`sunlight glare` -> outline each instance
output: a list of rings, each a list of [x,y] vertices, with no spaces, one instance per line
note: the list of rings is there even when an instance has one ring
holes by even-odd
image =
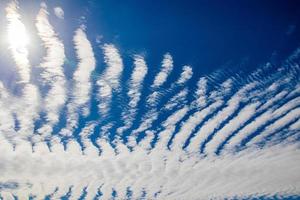
[[[29,42],[29,38],[25,28],[23,24],[19,21],[15,21],[14,23],[10,24],[10,26],[8,30],[8,41],[11,47],[12,48],[20,52],[20,51],[23,52],[26,48]]]
[[[8,38],[7,38],[10,48],[18,52],[19,53],[24,53],[26,52],[26,48],[29,43],[29,36],[23,23],[21,22],[19,14],[15,12],[16,6],[17,5],[12,4],[10,8],[9,6],[7,9],[9,11],[7,16],[9,20],[8,30],[7,35],[8,33]]]

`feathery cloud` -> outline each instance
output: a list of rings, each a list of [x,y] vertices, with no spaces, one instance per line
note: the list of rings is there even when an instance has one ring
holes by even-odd
[[[62,129],[61,134],[66,135],[72,135],[73,131],[78,125],[79,114],[81,113],[86,117],[89,113],[89,104],[91,93],[92,86],[91,79],[91,74],[94,70],[96,66],[96,62],[92,47],[83,29],[82,28],[78,28],[75,33],[74,38],[73,38],[77,56],[78,60],[78,65],[73,75],[73,86],[72,91],[71,98],[67,105],[67,124],[66,128]]]
[[[115,90],[116,93],[119,89],[120,76],[123,70],[123,63],[120,55],[119,52],[114,45],[110,44],[105,44],[102,48],[104,55],[104,60],[107,65],[107,67],[104,72],[101,76],[97,83],[99,90],[98,98],[100,102],[98,106],[99,110],[101,114],[106,115],[109,110],[109,105],[111,102],[112,94]]]
[[[48,13],[44,4],[42,6],[36,18],[36,26],[40,37],[46,50],[46,54],[43,59],[43,62],[39,65],[43,70],[41,75],[44,84],[48,86],[49,88],[44,98],[44,110],[46,114],[46,119],[47,123],[43,124],[43,126],[37,131],[44,136],[48,136],[51,135],[53,127],[59,120],[60,111],[62,107],[65,103],[67,97],[66,92],[66,83],[65,76],[63,71],[63,67],[65,56],[63,43],[58,39],[57,35],[54,30],[53,26],[49,22],[48,17]]]

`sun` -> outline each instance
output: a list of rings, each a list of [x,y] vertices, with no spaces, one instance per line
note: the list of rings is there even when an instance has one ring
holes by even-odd
[[[25,49],[29,42],[29,37],[24,26],[21,22],[17,21],[13,23],[12,23],[9,28],[8,31],[8,41],[11,47],[15,49]]]
[[[16,7],[12,6],[7,9],[11,11],[9,12],[8,13],[9,25],[8,24],[7,38],[9,45],[10,48],[18,52],[19,53],[25,53],[26,51],[27,46],[29,43],[30,39],[25,27],[23,23],[21,22],[19,14],[13,11],[15,11]]]

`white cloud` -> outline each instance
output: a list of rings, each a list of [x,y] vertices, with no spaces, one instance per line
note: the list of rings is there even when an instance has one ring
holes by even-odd
[[[227,106],[220,110],[216,114],[204,123],[195,135],[196,136],[191,139],[189,147],[187,147],[188,151],[198,151],[201,145],[213,131],[214,131],[219,128],[220,125],[228,118],[239,108],[240,104],[246,97],[246,95],[247,91],[253,87],[253,84],[247,84],[235,93],[228,101],[226,105]],[[221,95],[226,94],[226,92],[230,92],[231,85],[231,81],[226,81],[222,84],[222,88],[227,88],[225,89],[220,90]],[[250,100],[249,96],[246,98]]]
[[[130,98],[129,106],[132,107],[136,107],[138,102],[140,98],[140,91],[142,84],[143,81],[146,75],[148,70],[144,59],[143,57],[136,55],[134,59],[134,61],[135,67],[131,77],[130,83],[130,87],[128,93],[127,93]]]
[[[88,196],[95,197],[99,187],[104,196],[111,197],[111,190],[115,189],[120,199],[125,199],[125,192],[127,187],[133,188],[134,196],[140,196],[143,188],[146,192],[146,198],[152,199],[157,192],[162,191],[157,198],[164,199],[173,199],[177,196],[181,199],[191,199],[228,198],[236,196],[244,197],[262,195],[288,195],[298,194],[300,187],[299,179],[300,153],[297,145],[285,146],[279,145],[260,150],[255,149],[228,156],[200,158],[195,155],[181,162],[177,156],[176,152],[163,151],[147,153],[139,148],[131,152],[124,152],[115,154],[104,140],[100,145],[105,153],[98,156],[81,154],[79,146],[74,143],[72,147],[68,147],[67,151],[59,150],[52,152],[46,151],[41,154],[41,144],[38,151],[33,153],[26,151],[27,147],[17,148],[15,152],[7,149],[2,141],[1,149],[4,154],[0,154],[1,182],[12,181],[18,183],[20,187],[13,189],[4,189],[5,192],[11,193],[19,196],[26,197],[30,194],[40,197],[53,193],[57,186],[58,190],[54,196],[59,197],[68,192],[68,188],[72,187],[71,195],[75,197],[80,195],[84,187],[88,187]]]
[[[185,122],[183,122],[179,131],[175,136],[171,144],[171,149],[181,149],[186,141],[190,135],[195,129],[197,125],[201,123],[205,118],[208,115],[212,113],[217,109],[224,103],[222,102],[224,101],[220,100],[213,103],[207,107],[201,110],[196,112],[190,116],[189,117]]]
[[[192,106],[197,108],[201,108],[205,106],[207,102],[207,95],[206,97],[207,89],[207,82],[208,82],[206,78],[205,77],[201,77],[197,83],[197,90],[195,92],[194,96],[196,100],[192,103]]]
[[[60,111],[63,105],[65,104],[67,96],[66,95],[66,83],[65,76],[63,71],[63,67],[65,56],[63,43],[59,40],[52,26],[49,22],[48,17],[48,13],[45,6],[42,6],[36,18],[36,28],[46,50],[46,54],[43,59],[43,62],[39,65],[43,70],[41,76],[45,85],[46,85],[50,88],[43,99],[44,109],[46,116],[46,121],[48,122],[38,129],[38,132],[45,137],[51,135],[53,127],[59,120]]]
[[[6,8],[6,16],[8,23],[9,48],[12,54],[12,58],[13,58],[17,66],[17,70],[20,77],[20,82],[23,83],[22,88],[22,92],[21,97],[16,98],[14,104],[15,104],[12,112],[15,114],[20,127],[18,131],[20,137],[26,139],[33,134],[34,126],[34,122],[36,118],[37,120],[39,109],[39,92],[36,86],[30,83],[31,79],[31,68],[29,58],[28,59],[29,53],[27,47],[28,41],[28,37],[25,25],[22,23],[20,14],[18,12],[18,5],[17,1],[11,1]]]
[[[186,98],[188,94],[188,88],[187,90],[186,88],[182,90],[169,99],[168,102],[164,105],[164,109],[168,110],[172,110],[173,109],[177,107],[175,106],[181,105],[186,103]]]
[[[183,68],[183,72],[182,72],[178,81],[177,80],[177,84],[181,84],[179,85],[183,84],[191,78],[193,74],[192,68],[189,66],[184,66]]]
[[[145,77],[148,71],[148,69],[145,61],[143,57],[135,54],[134,59],[134,69],[131,75],[131,78],[129,82],[129,89],[127,93],[130,99],[129,102],[129,106],[128,110],[122,113],[122,117],[124,121],[125,126],[119,127],[117,130],[118,134],[120,134],[131,127],[132,125],[132,121],[133,121],[137,111],[137,107],[138,103],[139,102],[141,97],[141,93],[140,90],[142,89],[142,85]]]
[[[119,85],[121,73],[123,72],[123,63],[120,55],[119,52],[115,46],[111,44],[105,44],[102,48],[104,55],[104,60],[107,65],[107,67],[97,82],[99,89],[98,99],[100,102],[98,106],[100,113],[104,115],[105,116],[109,110],[110,102],[111,102],[112,94],[113,91],[117,92],[119,89]]]
[[[64,10],[60,7],[55,7],[54,10],[54,12],[56,16],[57,17],[61,19],[64,19]]]
[[[32,84],[26,84],[23,89],[23,94],[21,98],[17,100],[17,104],[14,111],[16,114],[17,120],[19,121],[20,125],[20,130],[16,131],[20,134],[21,138],[28,139],[29,136],[32,136],[34,129],[34,122],[38,117],[40,103],[40,99],[39,92],[36,86]]]
[[[166,149],[168,143],[171,138],[172,134],[175,130],[175,125],[186,115],[189,110],[188,106],[186,106],[181,109],[178,110],[168,117],[162,124],[162,125],[164,128],[164,130],[159,133],[158,132],[159,136],[158,140],[155,145],[157,150],[162,149],[160,148]]]
[[[297,120],[297,121],[292,124],[289,128],[289,129],[293,131],[294,130],[298,130],[296,131],[300,130],[300,119]]]
[[[17,66],[20,79],[21,82],[28,83],[30,80],[30,72],[31,68],[28,56],[29,53],[27,47],[29,40],[27,31],[24,24],[23,24],[21,20],[21,16],[18,12],[18,3],[15,1],[13,1],[7,5],[6,10],[6,16],[8,23],[7,30],[8,40],[9,44],[8,45],[11,52],[13,58]]]
[[[172,70],[173,70],[173,61],[172,56],[168,53],[164,55],[164,58],[162,62],[162,66],[161,71],[157,74],[155,78],[152,86],[153,88],[157,88],[164,84],[167,79],[167,78]]]
[[[0,111],[1,109],[0,116],[0,131],[5,138],[5,139],[10,140],[14,140],[16,136],[15,127],[15,122],[13,117],[13,113],[11,109],[12,105],[11,107],[10,101],[13,99],[6,89],[1,81],[0,82]]]
[[[275,133],[279,131],[285,126],[291,123],[300,117],[300,108],[296,108],[290,111],[285,115],[268,126],[258,135],[253,139],[250,141],[248,145],[254,144],[261,141],[266,137],[273,133]]]
[[[159,114],[159,112],[155,109],[151,109],[151,110],[147,112],[141,121],[141,122],[138,128],[134,129],[132,132],[133,135],[134,133],[134,137],[139,133],[144,131],[150,128],[152,124],[157,118]]]
[[[166,81],[170,73],[172,72],[173,68],[173,60],[172,56],[168,53],[167,52],[164,56],[160,72],[155,76],[153,83],[151,86],[152,90],[152,93],[147,97],[146,101],[146,105],[149,109],[149,111],[145,114],[139,127],[132,131],[132,134],[136,134],[144,131],[150,128],[152,124],[157,118],[159,114],[159,112],[157,108],[158,103],[161,98],[166,92],[159,92],[158,90]],[[174,90],[174,86],[171,86],[170,91]],[[181,83],[182,85],[185,83]]]
[[[249,119],[255,115],[256,109],[260,104],[260,102],[256,102],[248,105],[243,108],[242,109],[239,113],[224,126],[220,130],[216,132],[214,137],[206,144],[205,152],[208,154],[213,154],[222,142],[228,137],[235,131],[239,128],[243,126]],[[202,134],[201,131],[200,134]]]
[[[72,97],[67,105],[67,125],[65,129],[63,129],[61,133],[65,135],[72,135],[74,129],[77,128],[78,124],[79,115],[82,114],[86,116],[90,113],[89,108],[89,104],[91,93],[92,86],[91,79],[91,74],[94,70],[96,66],[96,62],[92,47],[83,29],[82,28],[78,28],[75,33],[74,38],[73,38],[77,56],[78,60],[78,65],[73,75],[73,79]]]
[[[280,100],[282,100],[288,93],[288,91],[284,90],[282,91],[281,92],[277,94],[266,103],[262,106],[259,109],[259,111],[266,109],[273,105]]]
[[[226,146],[229,149],[233,148],[233,147],[238,145],[245,139],[257,130],[262,127],[269,122],[277,118],[280,118],[290,110],[297,106],[300,102],[299,101],[300,97],[292,99],[284,104],[280,107],[274,110],[274,108],[271,108],[267,110],[258,116],[253,120],[245,126],[232,138],[230,140]],[[269,104],[268,101],[264,104]],[[274,99],[270,99],[271,102]]]
[[[82,144],[83,144],[84,149],[84,153],[87,154],[92,155],[94,154],[95,156],[99,154],[97,149],[96,148],[92,143],[90,137],[92,134],[97,124],[96,122],[90,122],[83,128],[79,135],[80,135]]]
[[[205,199],[244,198],[264,196],[277,196],[300,195],[300,152],[299,143],[292,137],[278,144],[273,140],[264,140],[273,135],[287,136],[294,134],[299,138],[300,114],[299,80],[297,76],[300,69],[296,66],[285,66],[268,76],[264,69],[259,70],[246,77],[241,81],[235,77],[229,77],[222,71],[200,78],[193,100],[186,97],[192,90],[185,84],[192,76],[192,68],[185,65],[178,79],[171,83],[169,88],[163,88],[173,68],[173,59],[169,54],[165,54],[160,72],[154,77],[150,95],[143,99],[146,103],[147,112],[141,113],[141,119],[135,119],[138,105],[142,98],[142,89],[148,69],[145,59],[138,55],[134,56],[134,69],[127,83],[128,90],[121,85],[120,79],[124,67],[120,53],[114,45],[108,44],[103,45],[104,60],[107,66],[97,81],[100,118],[91,121],[87,118],[78,127],[80,117],[87,117],[92,96],[93,81],[90,76],[96,66],[96,62],[92,47],[82,27],[75,31],[74,43],[78,64],[71,81],[67,81],[64,74],[63,65],[65,57],[63,44],[49,22],[45,3],[37,16],[36,27],[46,53],[40,66],[42,71],[40,75],[46,88],[40,100],[39,87],[32,83],[30,62],[26,42],[10,40],[9,46],[19,77],[21,94],[15,94],[10,87],[0,81],[0,195],[5,199],[14,199],[13,195],[26,200],[30,195],[37,199],[42,199],[47,195],[56,200],[70,192],[70,199],[77,199],[85,193],[87,199],[92,199],[101,191],[103,199],[110,199],[114,190],[118,199],[127,199],[128,190],[132,192],[132,199],[171,199]],[[113,141],[108,137],[110,132],[117,124],[113,121],[103,121],[99,128],[99,121],[105,116],[121,117],[124,121],[123,128],[131,127],[134,120],[138,128],[130,133],[127,144],[123,143],[118,135]],[[18,13],[17,1],[7,5],[8,32],[14,33],[18,29],[22,35],[27,32]],[[67,125],[62,134],[73,136],[64,146],[61,142],[61,135],[57,134],[51,136],[50,146],[41,139],[52,132],[53,126],[59,122],[59,116],[65,113]],[[41,104],[47,120],[39,131],[43,137],[33,133],[40,111]],[[115,97],[120,99],[125,96],[129,100],[120,105],[121,112],[117,115],[110,107],[110,103]],[[235,147],[254,133],[258,135],[237,152]],[[181,149],[191,134],[195,135],[186,149]],[[220,155],[214,154],[223,142],[227,142]],[[146,136],[139,142],[135,133],[144,132]],[[198,152],[201,144],[205,144],[204,155]],[[258,148],[255,143],[264,141],[268,144]],[[101,136],[95,139],[95,130],[99,131]],[[153,126],[156,119],[161,119],[157,125]],[[62,113],[62,107],[66,107],[66,112]],[[72,135],[76,127],[76,136]],[[173,139],[169,150],[168,144]],[[71,89],[67,94],[68,85]]]

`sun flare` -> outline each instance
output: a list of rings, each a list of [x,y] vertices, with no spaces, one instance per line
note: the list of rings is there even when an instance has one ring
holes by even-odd
[[[8,41],[12,48],[19,49],[25,49],[29,42],[29,37],[24,26],[21,22],[17,21],[13,23],[12,23],[10,27],[9,26],[8,35]]]
[[[29,43],[29,36],[24,25],[21,21],[20,19],[20,15],[15,12],[7,12],[9,13],[8,16],[7,16],[10,22],[8,26],[7,37],[8,42],[11,49],[15,50],[20,53],[24,53],[26,50],[26,48]],[[8,9],[10,9],[15,10],[17,6],[13,5],[12,6],[7,8]]]

